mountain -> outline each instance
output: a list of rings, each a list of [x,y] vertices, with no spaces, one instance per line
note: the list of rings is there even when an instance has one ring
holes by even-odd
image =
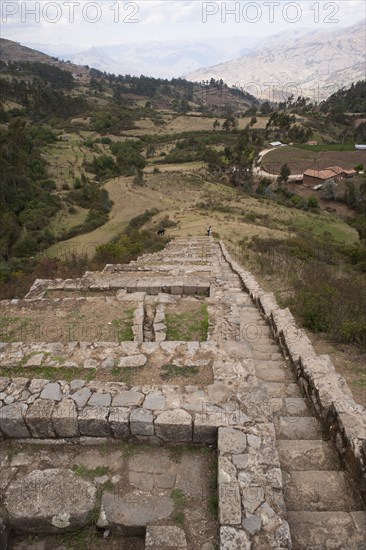
[[[215,63],[226,61],[238,56],[248,53],[257,41],[243,37],[225,37],[221,39],[210,39],[199,41],[160,42],[156,41],[137,43],[95,46],[81,50],[76,47],[59,45],[39,44],[28,43],[28,46],[39,49],[66,61],[79,65],[85,65],[103,71],[116,74],[144,75],[160,78],[167,78],[180,77],[184,74]]]
[[[41,51],[36,50],[20,44],[17,42],[6,39],[0,38],[0,61],[9,62],[7,61],[18,62],[43,63],[56,66],[64,70],[87,77],[89,72],[87,68],[74,64],[61,61],[55,57],[46,54]]]
[[[305,95],[313,101],[321,101],[339,89],[365,78],[365,20],[350,27],[327,30],[321,29],[317,31],[305,29],[297,30],[287,33],[281,32],[260,43],[256,49],[236,59],[188,73],[186,79],[198,81],[222,78],[228,85],[243,88],[261,99],[280,100],[292,94],[296,96]]]

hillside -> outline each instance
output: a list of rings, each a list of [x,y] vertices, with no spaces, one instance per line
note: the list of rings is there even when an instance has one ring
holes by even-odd
[[[197,81],[221,78],[229,85],[235,85],[246,90],[251,82],[250,91],[262,98],[280,100],[291,94],[309,97],[313,101],[320,101],[339,89],[345,87],[364,78],[365,60],[365,20],[350,27],[327,30],[293,32],[289,35],[282,33],[269,38],[260,44],[256,50],[234,60],[191,72],[186,76],[190,80]]]

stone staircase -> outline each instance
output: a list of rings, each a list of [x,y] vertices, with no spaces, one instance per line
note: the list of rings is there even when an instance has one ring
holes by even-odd
[[[176,445],[217,446],[218,478],[218,519],[220,550],[360,550],[366,547],[366,515],[361,495],[366,493],[366,412],[355,404],[344,380],[337,374],[326,356],[317,357],[310,343],[297,327],[290,313],[278,307],[272,295],[264,293],[252,276],[231,258],[224,245],[215,243],[212,238],[177,238],[159,253],[145,255],[128,265],[107,265],[102,272],[87,272],[82,278],[74,280],[36,281],[24,301],[2,302],[4,310],[50,307],[66,311],[69,303],[106,308],[133,307],[133,342],[21,342],[0,343],[0,367],[9,369],[24,367],[23,378],[0,378],[0,444],[15,440],[81,445],[94,439],[95,443],[120,440],[127,443],[169,447]],[[166,341],[165,307],[185,300],[196,300],[207,304],[210,319],[207,342]],[[193,366],[210,375],[209,382],[198,387],[190,379],[179,384],[145,383],[131,385],[108,381],[108,372],[116,368],[147,369],[164,363],[186,368]],[[151,523],[137,525],[139,532],[145,532],[145,548],[160,550],[183,548],[191,550],[213,550],[215,543],[195,544],[178,526]],[[27,378],[27,368],[94,368],[104,373],[104,381],[52,381]],[[12,480],[21,485],[21,473],[7,466],[2,473],[6,480],[1,488],[11,494]],[[108,529],[122,528],[110,521],[108,509],[101,525]],[[0,549],[6,527],[2,519],[2,503],[0,495]],[[107,502],[110,497],[106,489],[101,500]],[[11,463],[4,453],[4,464]]]
[[[366,516],[359,488],[347,470],[347,465],[342,464],[333,445],[325,433],[319,420],[315,417],[302,393],[290,364],[284,357],[279,346],[275,342],[271,331],[257,308],[250,303],[243,303],[240,308],[240,335],[251,346],[258,382],[264,386],[271,399],[276,437],[276,446],[279,454],[284,486],[284,495],[293,546],[293,550],[321,550],[325,549],[350,550],[360,550],[366,548]],[[222,267],[223,274],[234,287],[240,286],[240,278],[227,265]]]

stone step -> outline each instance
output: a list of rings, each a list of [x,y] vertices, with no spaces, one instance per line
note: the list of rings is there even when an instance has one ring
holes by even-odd
[[[252,356],[254,360],[267,361],[272,360],[276,361],[281,360],[283,360],[283,357],[281,353],[277,352],[272,353],[270,352],[265,352],[252,350]]]
[[[283,472],[284,496],[287,510],[296,511],[342,511],[349,512],[362,510],[362,502],[358,494],[357,488],[345,472],[337,471],[324,471],[315,470],[309,471]]]
[[[284,417],[289,416],[301,417],[312,416],[312,414],[308,406],[306,399],[297,397],[297,398],[271,398],[272,411],[275,416],[280,416]]]
[[[258,378],[263,381],[274,382],[285,382],[292,383],[294,382],[294,378],[291,372],[285,369],[279,362],[271,361],[264,361],[262,362],[256,362],[255,367],[256,373]]]
[[[304,417],[289,416],[285,417],[275,417],[274,420],[276,435],[278,439],[297,440],[310,440],[323,439],[323,434],[320,422],[314,417]]]
[[[254,342],[250,342],[253,351],[259,352],[274,353],[280,353],[280,349],[276,344],[272,344],[268,339],[264,341],[258,340]]]
[[[262,383],[265,387],[270,398],[271,397],[301,397],[301,393],[299,388],[297,384],[291,383],[292,384],[285,383],[267,382]]]
[[[292,511],[288,513],[288,517],[293,545],[293,550],[365,550],[366,530],[366,512],[361,511],[348,513],[342,512],[298,512]]]
[[[329,441],[313,440],[277,440],[277,448],[281,464],[283,470],[288,471],[326,470],[340,470],[341,467],[340,462],[333,446]]]

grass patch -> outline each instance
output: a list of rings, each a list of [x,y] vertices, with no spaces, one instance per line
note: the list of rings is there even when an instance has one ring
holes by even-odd
[[[92,469],[88,469],[86,466],[82,465],[77,465],[77,464],[72,467],[73,472],[77,475],[77,476],[90,479],[95,479],[96,477],[100,477],[105,475],[109,473],[109,468],[104,466],[97,466],[96,468]]]
[[[186,366],[182,366],[182,367],[171,364],[161,366],[162,373],[161,371],[160,376],[163,380],[169,380],[176,377],[180,377],[189,378],[198,374],[199,372],[198,367]]]
[[[172,313],[166,312],[165,317],[167,329],[166,334],[166,339],[172,341],[203,341],[207,340],[209,321],[207,306],[204,302],[199,308],[193,308],[185,312],[179,313]]]
[[[132,327],[134,312],[134,308],[129,308],[131,309],[126,310],[124,318],[117,318],[112,321],[112,325],[115,330],[115,337],[119,344],[123,341],[133,341],[134,337]]]
[[[296,147],[301,149],[315,152],[330,151],[355,151],[355,145],[353,144],[322,144],[314,145],[300,144],[296,144]]]
[[[171,518],[174,524],[179,527],[183,529],[185,522],[185,513],[184,511],[187,504],[187,499],[183,491],[178,488],[174,488],[171,493],[171,497],[174,502],[174,510]]]
[[[70,550],[82,550],[100,547],[101,545],[100,535],[97,532],[93,526],[89,528],[81,529],[76,531],[62,534],[57,536],[58,540],[64,545],[65,549]]]
[[[177,463],[181,463],[182,457],[184,453],[189,453],[202,455],[206,455],[214,453],[215,449],[207,446],[203,447],[191,445],[181,445],[169,447],[169,457],[173,462]]]
[[[0,341],[10,343],[20,341],[22,341],[25,330],[29,323],[29,319],[21,319],[20,317],[0,316]]]
[[[34,378],[44,378],[52,381],[61,380],[65,380],[69,382],[75,379],[82,379],[86,381],[90,381],[94,379],[97,372],[97,368],[87,369],[54,367],[45,366],[37,367],[24,367],[24,365],[30,357],[28,354],[15,368],[9,367],[0,369],[0,376],[9,377],[26,376],[31,379]]]

